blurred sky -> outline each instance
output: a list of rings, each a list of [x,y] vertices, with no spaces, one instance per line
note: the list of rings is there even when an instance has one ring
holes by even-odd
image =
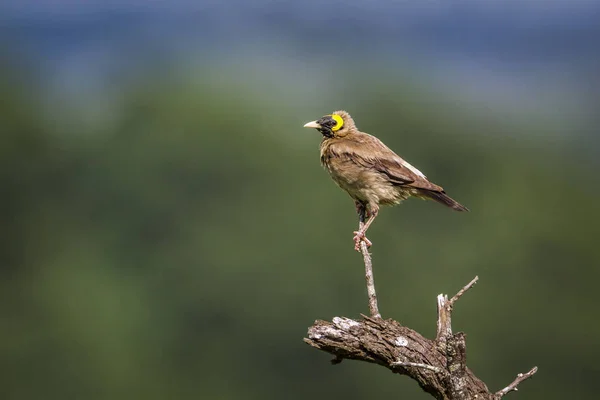
[[[288,62],[281,70],[316,60],[320,63],[339,63],[342,58],[351,64],[353,51],[370,54],[375,64],[423,71],[433,85],[449,88],[465,98],[516,109],[523,107],[552,115],[557,113],[577,116],[596,112],[588,107],[590,93],[598,86],[597,70],[600,64],[596,38],[600,36],[600,2],[583,0],[527,1],[476,0],[446,1],[332,1],[276,2],[264,0],[250,1],[141,1],[8,0],[0,3],[0,34],[13,50],[34,60],[51,88],[78,93],[101,88],[116,76],[143,63],[158,63],[166,58],[179,60],[181,66],[189,63],[216,64],[222,63],[243,64],[248,60],[269,66],[272,72],[274,63]],[[285,82],[301,86],[324,70],[320,67],[305,75]]]

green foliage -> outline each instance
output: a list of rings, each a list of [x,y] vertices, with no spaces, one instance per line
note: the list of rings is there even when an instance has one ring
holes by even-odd
[[[3,189],[0,300],[2,323],[0,351],[3,374],[0,389],[2,399],[65,398],[155,399],[178,398],[236,399],[377,398],[388,395],[426,399],[415,383],[377,367],[348,362],[332,368],[326,356],[308,348],[301,339],[315,318],[356,317],[367,311],[362,261],[353,250],[352,233],[357,223],[352,201],[331,182],[318,164],[318,133],[301,128],[303,123],[339,107],[340,99],[319,99],[327,108],[303,105],[296,100],[291,110],[283,90],[274,98],[249,85],[230,80],[216,85],[211,78],[192,86],[169,80],[144,82],[126,92],[107,118],[82,128],[68,106],[49,115],[26,95],[32,88],[2,80],[0,167],[0,184]],[[432,337],[435,327],[435,294],[455,292],[477,274],[482,281],[457,304],[454,328],[468,332],[469,366],[493,388],[501,388],[518,374],[537,364],[541,372],[521,387],[524,398],[591,398],[595,392],[591,376],[600,353],[595,287],[599,279],[600,249],[597,245],[600,189],[593,185],[595,171],[583,169],[573,151],[576,137],[547,141],[543,121],[517,127],[457,110],[417,89],[408,90],[401,80],[385,79],[386,87],[374,80],[341,92],[332,86],[328,92],[344,93],[360,128],[377,135],[473,211],[466,214],[454,213],[434,203],[410,200],[398,208],[384,209],[370,231],[381,313]]]

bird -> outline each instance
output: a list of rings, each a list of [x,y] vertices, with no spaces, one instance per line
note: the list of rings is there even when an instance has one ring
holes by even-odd
[[[367,231],[379,213],[380,205],[396,205],[410,197],[433,200],[456,211],[470,211],[465,206],[448,196],[442,187],[430,182],[423,173],[399,156],[376,137],[358,130],[354,121],[348,112],[339,110],[303,125],[307,128],[316,128],[323,136],[320,145],[320,163],[329,173],[331,177],[338,186],[347,192],[354,201],[360,222],[358,231],[354,231],[355,250],[360,251],[360,244],[363,240],[368,248],[373,244],[366,236]]]

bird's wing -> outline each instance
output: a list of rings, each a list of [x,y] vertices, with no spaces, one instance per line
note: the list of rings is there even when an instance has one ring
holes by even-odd
[[[385,175],[394,185],[406,186],[435,191],[444,191],[441,187],[429,182],[424,174],[397,155],[382,142],[378,139],[370,135],[364,134],[354,139],[341,142],[336,147],[335,151],[346,157],[353,162],[365,168],[369,168]]]

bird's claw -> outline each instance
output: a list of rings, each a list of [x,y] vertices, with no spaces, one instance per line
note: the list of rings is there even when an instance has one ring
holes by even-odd
[[[368,248],[372,246],[372,242],[365,236],[365,233],[358,231],[354,231],[355,235],[353,239],[355,244],[355,250],[359,252],[361,251],[360,246],[361,241],[364,241]]]

